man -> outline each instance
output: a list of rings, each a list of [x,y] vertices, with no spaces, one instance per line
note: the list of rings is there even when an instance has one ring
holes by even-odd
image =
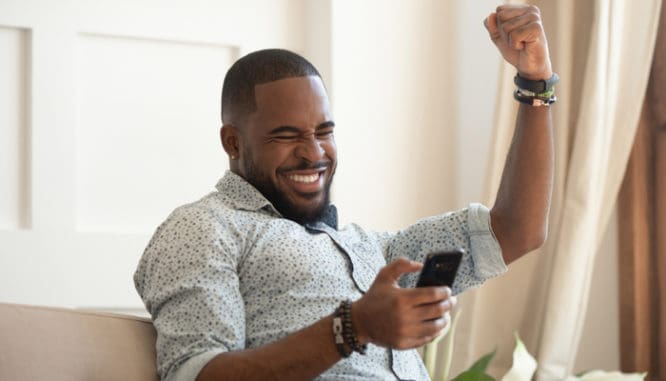
[[[504,58],[518,69],[520,87],[514,95],[521,103],[516,129],[495,205],[491,211],[476,203],[463,210],[425,219],[396,234],[369,232],[354,224],[338,230],[336,208],[329,204],[329,191],[336,167],[335,128],[323,83],[316,69],[301,56],[282,50],[259,51],[243,57],[230,68],[223,85],[221,142],[229,157],[230,169],[216,186],[218,190],[196,202],[176,209],[157,231],[146,250],[135,275],[135,284],[152,316],[157,332],[158,370],[163,380],[345,380],[428,379],[415,348],[431,341],[447,324],[456,299],[448,287],[412,288],[421,262],[428,253],[462,246],[466,251],[452,292],[458,293],[504,272],[507,264],[544,243],[553,174],[552,136],[549,106],[554,99],[551,82],[541,81],[553,78],[547,45],[538,9],[528,6],[501,6],[485,20],[485,25]],[[545,83],[544,91],[531,91]]]

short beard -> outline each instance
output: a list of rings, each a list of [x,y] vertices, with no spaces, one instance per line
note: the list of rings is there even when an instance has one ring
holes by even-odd
[[[303,209],[291,203],[275,186],[272,182],[269,176],[260,173],[252,158],[248,157],[246,161],[245,173],[247,177],[246,180],[252,184],[275,208],[283,217],[303,225],[319,221],[325,213],[330,205],[330,188],[332,184],[333,175],[327,180],[323,190],[324,194],[324,198],[322,202],[314,208],[310,209]],[[320,167],[319,163],[311,164],[305,162],[293,169],[308,169]],[[316,197],[317,193],[312,193],[310,197]]]

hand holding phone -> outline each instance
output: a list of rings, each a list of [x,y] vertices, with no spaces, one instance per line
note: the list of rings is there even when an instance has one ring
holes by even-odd
[[[462,248],[458,248],[453,250],[444,252],[439,252],[428,254],[424,262],[424,265],[417,281],[416,287],[439,286],[445,286],[452,287],[455,279],[458,267],[465,252]]]

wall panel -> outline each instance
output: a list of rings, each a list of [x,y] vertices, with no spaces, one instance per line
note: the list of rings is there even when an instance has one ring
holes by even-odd
[[[0,229],[20,229],[29,227],[29,120],[28,116],[29,100],[29,30],[5,27],[0,26],[0,93]]]
[[[85,34],[78,38],[78,107],[77,130],[77,229],[82,231],[151,232],[174,207],[200,197],[203,189],[213,189],[215,180],[226,168],[226,159],[218,139],[220,90],[224,74],[236,56],[236,48],[227,46]]]

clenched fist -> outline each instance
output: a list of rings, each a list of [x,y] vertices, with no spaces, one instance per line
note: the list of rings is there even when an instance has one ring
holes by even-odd
[[[501,5],[484,20],[484,24],[489,33],[491,38],[506,61],[516,67],[520,76],[527,79],[536,80],[549,79],[552,75],[552,71],[547,42],[542,23],[540,12],[537,7],[529,5]]]

